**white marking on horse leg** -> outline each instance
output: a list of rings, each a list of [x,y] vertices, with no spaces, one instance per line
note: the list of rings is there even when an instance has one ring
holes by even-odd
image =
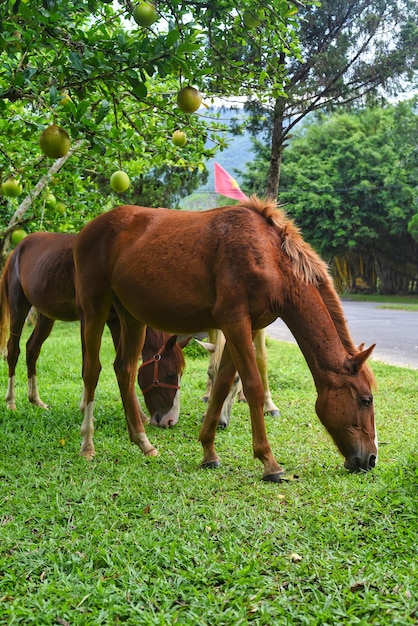
[[[280,411],[273,401],[271,393],[269,389],[265,389],[264,396],[264,413],[270,413],[271,415],[278,416],[280,415]]]
[[[95,455],[95,450],[93,441],[94,427],[94,417],[93,412],[94,406],[94,402],[87,403],[84,413],[84,417],[83,422],[81,428],[82,442],[81,446],[80,455],[84,457],[88,460],[91,460]]]
[[[36,375],[32,375],[34,376],[28,378],[28,399],[31,403],[44,409],[48,409],[48,407],[40,398],[38,389]]]
[[[159,454],[157,449],[150,443],[145,432],[141,433],[142,432],[137,432],[132,435],[132,442],[138,446],[145,456],[156,456]]]
[[[8,384],[8,385],[5,397],[6,405],[8,409],[12,410],[16,410],[15,386],[15,376],[9,377]]]
[[[84,413],[86,406],[86,390],[84,386],[83,388],[82,395],[80,401],[80,411]]]

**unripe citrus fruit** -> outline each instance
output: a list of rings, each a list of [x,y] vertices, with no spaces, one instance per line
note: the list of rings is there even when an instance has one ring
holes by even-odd
[[[156,10],[154,6],[147,2],[142,2],[135,6],[133,13],[133,17],[137,24],[143,27],[149,27],[158,19],[158,15]]]
[[[196,111],[200,106],[202,101],[202,95],[195,87],[186,86],[179,91],[177,97],[177,105],[183,112],[188,113],[192,113]]]
[[[19,196],[22,192],[22,186],[20,182],[14,178],[10,178],[1,184],[1,190],[3,194],[7,197],[15,197]]]
[[[45,206],[47,209],[51,209],[55,207],[56,203],[56,198],[52,193],[48,193],[45,198]]]
[[[56,202],[55,208],[55,212],[62,215],[66,212],[66,205],[62,202]]]
[[[12,232],[11,237],[11,243],[14,248],[22,239],[24,239],[27,235],[27,234],[24,230],[20,229]]]
[[[66,155],[70,148],[70,138],[67,132],[61,127],[55,124],[52,124],[43,131],[40,137],[39,142],[42,152],[48,157],[56,159],[60,158]]]
[[[71,103],[71,98],[69,94],[66,90],[62,90],[60,93],[59,105],[62,106],[66,106],[70,101]]]
[[[119,193],[127,190],[130,184],[130,180],[128,175],[122,171],[117,171],[112,174],[110,181],[110,185],[113,190]]]
[[[261,23],[265,16],[265,13],[263,9],[255,10],[248,10],[250,9],[244,11],[243,16],[243,20],[245,25],[249,28],[257,28]]]
[[[172,140],[174,145],[179,147],[183,147],[186,143],[187,142],[187,138],[186,133],[180,130],[177,130],[173,132],[172,136]]]

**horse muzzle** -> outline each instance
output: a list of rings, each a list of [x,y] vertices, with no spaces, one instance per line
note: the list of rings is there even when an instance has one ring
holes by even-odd
[[[377,454],[369,454],[363,457],[356,456],[352,456],[346,459],[344,463],[344,467],[351,472],[366,472],[372,470],[376,466],[377,460]]]
[[[176,425],[178,421],[178,416],[174,412],[170,412],[162,415],[157,412],[152,415],[150,422],[151,425],[156,426],[162,428],[170,428]]]

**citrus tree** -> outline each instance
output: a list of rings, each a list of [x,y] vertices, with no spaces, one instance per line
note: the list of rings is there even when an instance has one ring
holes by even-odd
[[[88,218],[121,201],[109,184],[110,175],[122,169],[128,176],[132,184],[121,194],[123,202],[144,197],[158,202],[173,184],[173,198],[178,198],[198,184],[205,172],[204,161],[225,144],[221,120],[210,112],[214,96],[262,96],[266,84],[281,92],[284,79],[284,67],[272,61],[267,49],[297,54],[295,27],[298,7],[310,3],[274,0],[262,6],[254,0],[239,2],[228,0],[207,3],[175,0],[151,4],[126,0],[4,0],[0,8],[0,169],[2,183],[12,178],[22,185],[22,194],[12,199],[3,194],[0,199],[3,222],[3,239],[7,243],[9,232],[23,224],[28,229],[78,230]],[[70,142],[69,151],[57,158],[38,142],[42,132],[54,125],[67,134]],[[178,98],[179,91],[197,87],[189,98]],[[203,93],[203,105],[195,114],[195,105],[201,102]],[[154,176],[161,176],[161,185],[156,184]]]

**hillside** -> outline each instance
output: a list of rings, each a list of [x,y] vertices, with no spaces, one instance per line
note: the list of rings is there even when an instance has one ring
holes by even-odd
[[[230,174],[235,178],[245,193],[240,176],[236,170],[244,170],[247,163],[251,161],[253,157],[251,137],[248,132],[238,136],[231,133],[225,133],[230,143],[228,147],[221,152],[219,152],[215,158],[208,160],[206,164],[209,174],[207,183],[199,188],[194,193],[181,201],[181,207],[186,208],[190,210],[197,209],[209,208],[218,204],[217,197],[214,190],[214,161],[218,163]],[[234,110],[220,110],[222,123],[228,124],[232,119],[244,114]]]

